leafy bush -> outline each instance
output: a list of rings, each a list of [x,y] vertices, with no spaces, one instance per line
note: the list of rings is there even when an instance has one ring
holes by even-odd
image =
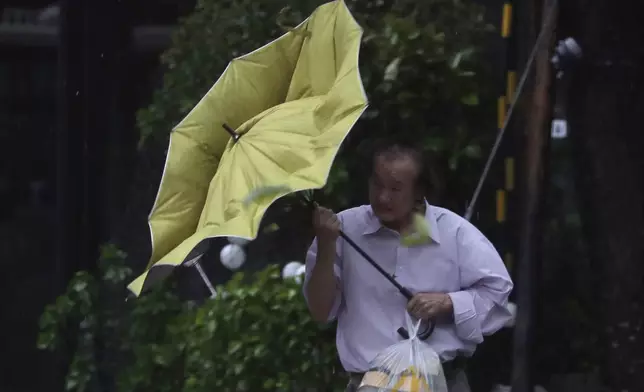
[[[76,351],[67,378],[67,391],[104,391],[110,383],[116,391],[277,391],[330,390],[346,381],[334,372],[339,369],[334,343],[333,327],[316,325],[308,315],[299,284],[293,280],[283,280],[275,265],[249,278],[238,274],[224,286],[218,288],[220,295],[201,304],[190,301],[182,301],[173,294],[171,285],[161,286],[140,299],[125,301],[124,286],[131,277],[131,271],[124,264],[124,253],[110,246],[104,248],[99,279],[85,272],[79,272],[69,285],[66,293],[58,298],[55,304],[48,306],[41,319],[40,349],[63,350],[67,344]],[[64,338],[76,335],[74,339],[65,343]]]

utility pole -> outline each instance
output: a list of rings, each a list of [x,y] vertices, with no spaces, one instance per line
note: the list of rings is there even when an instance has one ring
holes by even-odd
[[[556,0],[544,0],[542,4],[540,35],[543,34],[538,41],[535,57],[534,82],[528,112],[524,113],[525,141],[522,182],[523,188],[521,194],[519,256],[516,273],[517,286],[516,297],[518,311],[514,334],[512,392],[533,392],[534,385],[533,374],[535,312],[542,238],[540,234],[543,230],[543,204],[547,165],[546,160],[549,142],[549,126],[552,112],[551,89],[553,74],[550,60],[557,10]],[[540,9],[537,5],[541,1],[535,1],[534,10]]]

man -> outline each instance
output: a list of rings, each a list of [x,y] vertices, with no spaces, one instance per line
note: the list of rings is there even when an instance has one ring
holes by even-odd
[[[338,321],[336,343],[341,363],[351,376],[347,392],[356,391],[364,373],[369,370],[369,364],[379,352],[401,340],[396,330],[404,324],[405,310],[418,319],[435,321],[437,327],[426,342],[441,356],[450,392],[469,392],[469,386],[463,370],[464,358],[471,356],[484,337],[498,330],[511,318],[506,306],[513,285],[505,266],[491,243],[471,224],[453,212],[425,203],[423,184],[423,160],[421,154],[414,148],[391,143],[375,152],[369,186],[370,205],[349,209],[336,215],[330,210],[320,207],[313,214],[316,237],[307,255],[304,292],[311,315],[318,322]],[[352,248],[338,236],[340,228],[402,284],[415,294],[410,302]],[[400,237],[409,229],[416,211],[423,213],[430,230],[430,239],[427,243],[411,247],[401,246]]]

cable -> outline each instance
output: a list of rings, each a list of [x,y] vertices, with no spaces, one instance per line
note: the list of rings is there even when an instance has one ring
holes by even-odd
[[[510,121],[516,105],[532,68],[536,55],[537,51],[541,45],[548,27],[551,23],[556,11],[557,1],[555,0],[549,11],[547,19],[534,45],[518,85],[514,92],[512,100],[502,127],[497,136],[494,144],[489,155],[478,183],[475,189],[470,203],[467,208],[464,216],[466,220],[470,221],[474,211],[474,208],[479,197],[484,183],[488,175],[493,162],[501,143]]]

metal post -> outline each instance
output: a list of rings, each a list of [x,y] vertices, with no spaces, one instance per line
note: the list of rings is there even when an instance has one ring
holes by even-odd
[[[199,260],[204,256],[202,254],[186,262],[185,265],[188,267],[194,267],[197,271],[202,280],[207,287],[211,294],[211,298],[215,298],[217,294],[215,289],[199,262]]]

